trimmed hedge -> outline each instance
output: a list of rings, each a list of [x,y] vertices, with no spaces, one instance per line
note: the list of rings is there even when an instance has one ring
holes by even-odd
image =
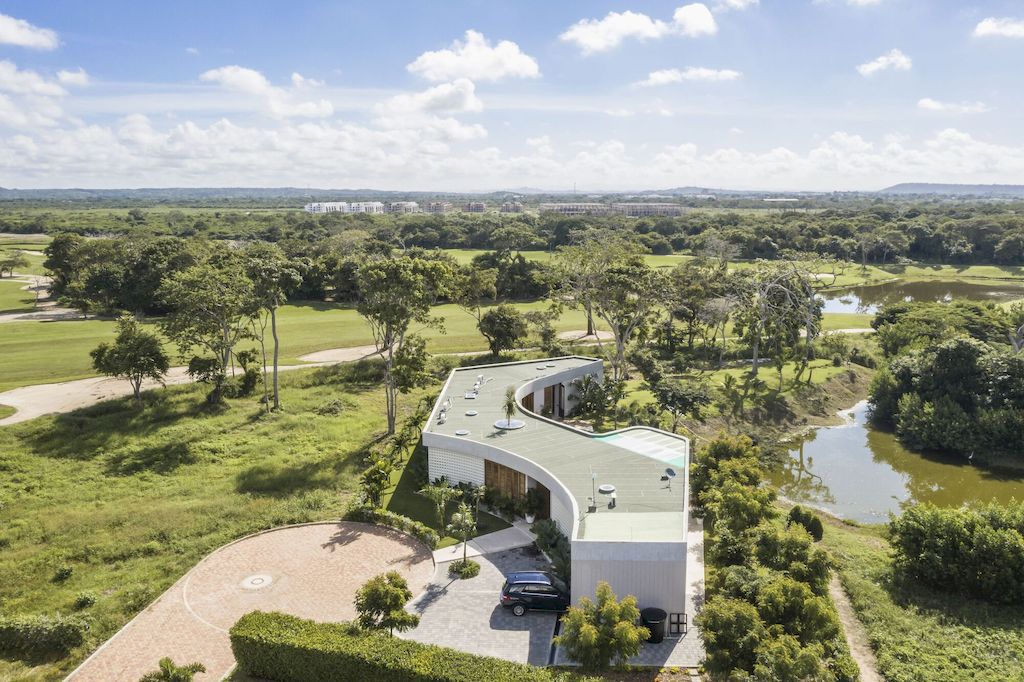
[[[343,516],[343,520],[357,522],[362,522],[390,527],[409,534],[425,544],[432,550],[436,548],[440,538],[434,530],[424,524],[399,514],[369,505],[360,505],[349,507]]]
[[[26,656],[44,656],[56,653],[65,654],[71,649],[83,643],[89,624],[79,617],[58,616],[36,616],[0,617],[0,652]]]
[[[276,682],[332,682],[336,680],[377,680],[393,682],[598,682],[593,678],[464,653],[452,649],[396,638],[380,632],[361,630],[348,623],[318,623],[284,614],[255,611],[240,618],[230,632],[233,653],[240,669],[248,675]]]

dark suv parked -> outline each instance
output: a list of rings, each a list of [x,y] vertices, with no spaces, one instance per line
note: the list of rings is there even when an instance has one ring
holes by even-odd
[[[522,616],[529,610],[565,611],[571,603],[569,590],[565,583],[556,577],[541,571],[510,572],[507,576],[501,592],[500,603],[503,607],[511,608],[514,615]]]

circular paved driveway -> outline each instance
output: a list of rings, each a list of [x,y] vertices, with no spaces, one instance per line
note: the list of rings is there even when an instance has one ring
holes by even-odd
[[[76,680],[135,680],[155,667],[159,659],[168,655],[177,662],[201,661],[209,671],[196,679],[219,679],[234,666],[227,632],[240,616],[253,610],[277,611],[324,622],[351,620],[356,616],[353,604],[355,593],[369,578],[392,569],[405,576],[414,595],[422,593],[434,574],[432,553],[413,538],[390,529],[365,524],[342,522],[286,527],[242,539],[210,554],[102,647],[69,678]]]

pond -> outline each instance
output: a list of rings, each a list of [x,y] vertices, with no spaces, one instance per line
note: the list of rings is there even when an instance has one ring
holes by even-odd
[[[870,428],[867,424],[867,401],[841,414],[849,420],[845,425],[817,429],[790,451],[788,460],[768,477],[783,496],[794,502],[822,509],[838,517],[865,523],[887,522],[890,513],[898,513],[908,505],[927,502],[945,506],[958,506],[966,502],[1024,500],[1024,474],[1003,473],[973,466],[961,458],[926,457],[903,448],[893,435]]]
[[[984,282],[927,280],[923,281],[903,281],[831,290],[823,294],[824,312],[837,313],[875,313],[882,305],[906,300],[935,302],[957,300],[989,301],[1002,302],[1024,298],[1024,285],[1006,282]]]

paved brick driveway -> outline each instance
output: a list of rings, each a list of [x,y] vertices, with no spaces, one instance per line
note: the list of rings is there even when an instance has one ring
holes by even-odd
[[[478,556],[474,560],[481,564],[481,573],[468,581],[448,578],[448,563],[438,563],[432,582],[421,597],[411,603],[407,609],[422,616],[418,628],[402,634],[405,638],[454,648],[471,653],[538,665],[547,665],[556,618],[555,614],[529,611],[524,617],[517,617],[497,603],[505,574],[513,571],[545,568],[539,559],[521,548]]]
[[[434,568],[430,550],[406,535],[388,529],[357,523],[323,523],[283,528],[256,535],[223,547],[208,556],[105,644],[67,679],[77,682],[134,682],[166,655],[181,664],[199,660],[209,671],[196,679],[219,680],[234,666],[227,629],[242,615],[255,609],[280,611],[324,622],[350,620],[354,617],[353,594],[368,578],[388,570],[397,570],[405,576],[414,594],[420,594],[430,583]]]

